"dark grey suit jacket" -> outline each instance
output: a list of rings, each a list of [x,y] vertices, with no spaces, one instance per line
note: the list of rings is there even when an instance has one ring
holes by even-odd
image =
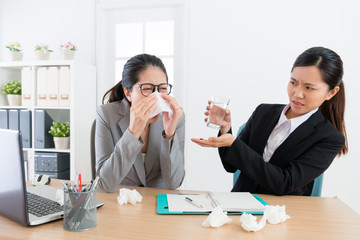
[[[297,195],[310,195],[313,184],[313,180],[324,172],[330,165],[335,157],[339,152],[345,141],[344,137],[322,114],[320,110],[314,113],[311,117],[292,132],[289,136],[275,151],[269,162],[264,162],[263,157],[263,152],[272,131],[279,119],[281,112],[285,105],[275,104],[261,104],[253,113],[242,132],[237,138],[231,147],[219,148],[219,152],[224,168],[229,172],[234,172],[238,169],[242,171],[232,190],[233,191],[246,191],[254,193],[260,193],[282,195],[286,194]]]
[[[125,100],[119,102],[115,102],[99,106],[97,112],[95,140],[96,158],[96,172],[100,179],[99,183],[101,188],[108,192],[113,192],[120,185],[127,185],[152,187],[173,189],[178,188],[181,184],[185,175],[184,164],[185,119],[183,115],[178,124],[173,138],[168,140],[162,136],[163,130],[162,115],[160,115],[157,121],[150,126],[147,151],[144,165],[142,157],[142,151],[143,143],[142,139],[136,139],[128,129],[130,118],[130,104]]]

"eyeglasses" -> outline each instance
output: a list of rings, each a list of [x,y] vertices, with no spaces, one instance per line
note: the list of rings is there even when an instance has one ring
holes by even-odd
[[[152,94],[155,90],[157,87],[157,91],[162,94],[166,94],[168,95],[171,93],[172,85],[167,83],[163,83],[158,85],[156,85],[149,83],[142,83],[144,84],[140,84],[136,87],[139,87],[142,94],[142,95],[146,97]]]

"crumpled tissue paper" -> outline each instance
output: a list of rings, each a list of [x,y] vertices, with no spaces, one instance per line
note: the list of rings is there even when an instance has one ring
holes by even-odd
[[[149,118],[151,118],[157,115],[162,112],[168,112],[170,116],[171,116],[173,112],[170,106],[169,102],[168,102],[162,98],[160,93],[156,91],[155,92],[151,94],[156,96],[157,100],[156,107],[150,115]]]
[[[266,205],[265,208],[264,214],[262,218],[259,222],[258,224],[256,221],[256,217],[251,214],[248,214],[244,213],[240,218],[242,228],[247,231],[253,231],[255,232],[261,230],[266,225],[266,221],[267,221],[271,224],[276,224],[284,222],[291,217],[287,215],[285,211],[285,206],[281,206],[277,205],[276,206]]]
[[[264,216],[270,224],[276,224],[284,222],[288,219],[291,217],[285,213],[285,205],[283,206],[275,205],[277,206],[266,205],[265,207]]]
[[[202,224],[203,227],[220,227],[224,225],[224,224],[231,223],[232,221],[232,219],[227,216],[227,212],[224,212],[222,208],[220,207],[216,207],[204,221]]]
[[[138,202],[140,202],[142,201],[142,197],[135,189],[131,190],[126,188],[121,188],[119,191],[119,195],[117,198],[119,204],[121,205],[125,204],[130,203],[133,205],[134,205]]]
[[[56,191],[56,202],[60,204],[62,207],[64,204],[64,191],[59,189]]]
[[[266,224],[266,218],[263,216],[259,223],[256,222],[257,217],[256,217],[251,214],[249,214],[243,213],[241,217],[240,216],[240,221],[242,224],[242,228],[247,231],[255,231],[253,232],[263,229]]]

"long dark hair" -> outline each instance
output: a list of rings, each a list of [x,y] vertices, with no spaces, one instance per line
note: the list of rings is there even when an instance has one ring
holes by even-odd
[[[122,80],[104,94],[102,101],[103,105],[108,94],[107,103],[124,100],[122,99],[126,99],[123,88],[125,88],[129,91],[131,91],[133,86],[139,81],[139,74],[143,71],[152,66],[154,67],[158,67],[164,72],[166,76],[166,80],[168,81],[167,73],[165,67],[163,63],[160,59],[153,55],[145,54],[139,54],[129,59],[124,66],[122,76]]]
[[[347,137],[344,120],[345,104],[345,93],[344,84],[342,80],[343,76],[343,63],[339,55],[333,51],[329,49],[322,47],[314,47],[305,51],[298,56],[293,66],[291,72],[295,67],[308,66],[315,66],[319,69],[321,73],[322,79],[329,87],[329,91],[333,90],[337,85],[340,88],[336,95],[329,100],[324,101],[324,102],[320,107],[320,109],[325,118],[329,120],[335,127],[339,131],[343,134],[345,138],[345,142],[344,146],[340,149],[339,155],[346,154],[348,151],[348,146]]]

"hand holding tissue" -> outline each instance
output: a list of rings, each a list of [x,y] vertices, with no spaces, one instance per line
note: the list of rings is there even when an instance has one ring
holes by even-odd
[[[171,115],[173,112],[170,106],[169,102],[168,102],[162,98],[160,93],[156,91],[150,95],[155,95],[157,99],[156,107],[153,111],[149,116],[149,119],[152,118],[162,112],[167,112]]]
[[[117,198],[119,205],[123,205],[124,204],[130,203],[133,205],[134,205],[138,202],[141,202],[142,200],[142,196],[135,190],[136,189],[132,190],[125,188],[121,188],[119,191],[119,195]]]

